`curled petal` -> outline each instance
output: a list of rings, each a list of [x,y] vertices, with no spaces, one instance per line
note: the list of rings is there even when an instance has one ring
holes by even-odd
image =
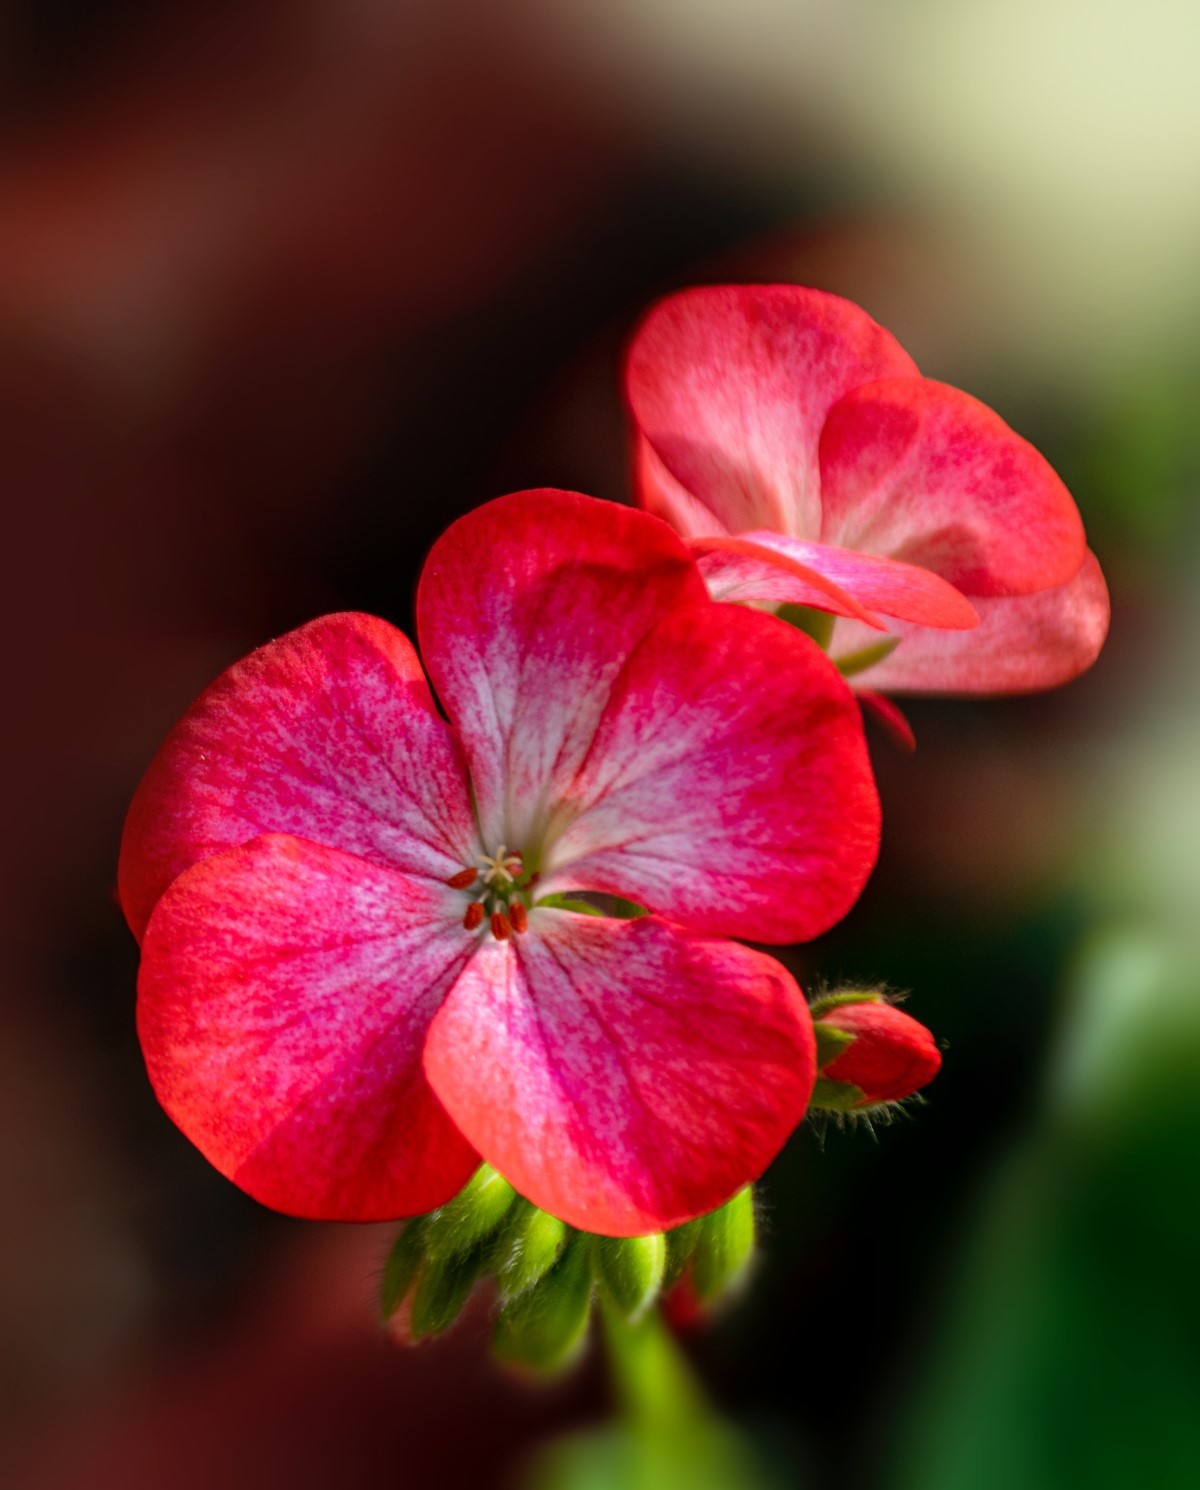
[[[417,601],[420,640],[432,681],[465,742],[484,838],[526,851],[541,834],[549,803],[579,767],[621,668],[648,631],[678,603],[704,597],[704,586],[683,544],[665,524],[643,513],[572,493],[533,490],[498,499],[456,521],[435,544],[422,574]]]
[[[649,312],[631,343],[626,370],[626,398],[637,431],[671,479],[710,513],[709,525],[681,527],[689,536],[763,528],[815,537],[820,533],[819,438],[828,410],[848,391],[873,379],[918,376],[916,366],[891,335],[855,305],[836,296],[790,284],[700,287],[667,297]],[[649,478],[642,498],[661,512],[675,494],[656,479],[658,471],[639,454],[637,470]]]
[[[324,616],[264,646],[228,670],[197,699],[164,742],[137,790],[125,824],[119,869],[121,902],[132,929],[140,936],[157,899],[176,876],[211,853],[271,831],[296,834],[407,871],[444,879],[477,855],[463,756],[454,733],[437,714],[417,656],[407,638],[385,622],[362,614]]]
[[[1048,462],[993,411],[964,392],[927,379],[887,379],[856,388],[831,409],[821,435],[822,542],[896,558],[935,572],[971,597],[1023,594],[1066,583],[1079,569],[1085,550],[1083,526],[1073,499]]]
[[[691,929],[783,944],[816,936],[845,914],[858,895],[875,861],[879,838],[879,809],[857,705],[842,677],[813,641],[775,617],[743,607],[706,603],[677,610],[651,633],[625,669],[600,722],[590,755],[562,800],[548,850],[543,892],[587,888],[625,896]]]
[[[973,603],[947,581],[924,567],[835,546],[810,542],[764,531],[743,534],[740,541],[747,546],[741,578],[742,598],[750,598],[755,584],[749,547],[756,549],[763,588],[779,588],[778,565],[789,562],[821,576],[868,611],[867,621],[878,625],[873,613],[935,627],[966,629],[976,626],[978,618]],[[775,599],[775,595],[756,595],[752,598]],[[820,609],[833,610],[827,603]]]
[[[857,693],[858,700],[865,714],[870,714],[885,731],[895,746],[909,754],[915,750],[916,742],[913,730],[902,710],[887,696],[870,690],[860,689]]]
[[[167,1113],[218,1170],[262,1203],[290,1214],[328,1220],[390,1219],[431,1210],[458,1192],[479,1159],[448,1117],[422,1072],[422,1051],[430,1021],[476,944],[452,919],[460,897],[433,884],[293,837],[271,835],[209,857],[179,877],[161,898],[147,927],[139,982],[138,1031],[152,1084]]]
[[[900,626],[902,641],[890,655],[863,672],[860,678],[866,687],[895,693],[1000,695],[1041,691],[1065,683],[1090,667],[1103,645],[1109,624],[1109,598],[1099,564],[1089,551],[1077,575],[1065,585],[1024,596],[975,600],[981,624],[966,634]],[[877,634],[857,623],[838,621],[832,649],[837,655],[871,643]]]
[[[424,1058],[429,1078],[453,1119],[484,1156],[533,1203],[580,1229],[611,1235],[636,1235],[671,1227],[717,1207],[766,1168],[805,1111],[815,1077],[815,1042],[807,1006],[789,973],[771,959],[736,943],[693,937],[655,918],[618,922],[535,908],[526,938],[482,945],[432,1024]]]
[[[882,630],[882,624],[860,602],[818,571],[782,551],[752,540],[760,535],[740,537],[709,537],[690,539],[688,544],[713,600],[724,602],[755,601],[804,605],[836,615],[854,617]]]

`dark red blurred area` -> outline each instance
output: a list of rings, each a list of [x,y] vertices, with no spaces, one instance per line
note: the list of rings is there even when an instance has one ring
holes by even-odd
[[[80,16],[59,9],[60,34],[18,16],[27,51],[0,158],[0,429],[7,517],[8,694],[19,725],[6,731],[7,823],[3,1188],[11,1218],[0,1251],[4,1298],[1,1427],[21,1484],[44,1486],[385,1483],[486,1483],[549,1423],[577,1413],[583,1382],[547,1402],[495,1377],[476,1329],[439,1352],[401,1352],[374,1327],[373,1285],[387,1237],[280,1223],[221,1193],[147,1099],[132,1031],[135,952],[110,895],[123,806],[163,731],[204,682],[251,645],[327,607],[372,605],[404,625],[422,552],[441,525],[482,496],[503,428],[565,343],[591,325],[557,326],[567,249],[629,175],[622,126],[568,85],[518,6],[271,3]]]

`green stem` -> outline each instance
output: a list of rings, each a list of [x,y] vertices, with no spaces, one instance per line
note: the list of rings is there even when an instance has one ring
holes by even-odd
[[[618,1404],[631,1427],[676,1429],[700,1421],[711,1421],[714,1413],[696,1377],[657,1308],[651,1308],[643,1318],[632,1324],[607,1301],[601,1306],[609,1363]]]

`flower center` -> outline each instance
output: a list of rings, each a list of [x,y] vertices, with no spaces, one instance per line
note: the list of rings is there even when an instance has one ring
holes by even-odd
[[[468,901],[462,923],[466,931],[476,931],[487,921],[493,936],[498,940],[507,940],[514,932],[522,933],[527,929],[528,892],[538,876],[525,874],[523,858],[519,851],[509,851],[507,845],[501,843],[494,853],[481,858],[476,865],[464,868],[447,881],[451,888],[468,891]]]

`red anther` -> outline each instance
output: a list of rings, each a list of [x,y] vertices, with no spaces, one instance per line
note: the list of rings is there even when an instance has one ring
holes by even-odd
[[[509,907],[509,916],[513,932],[523,933],[527,930],[528,922],[528,917],[525,905],[520,900],[514,900]]]
[[[480,902],[476,901],[468,905],[462,923],[465,929],[469,931],[475,930],[482,924],[484,917],[484,908]]]
[[[491,915],[490,922],[492,934],[498,940],[503,941],[510,937],[512,929],[508,916],[502,911],[494,911]]]
[[[472,885],[478,877],[479,869],[468,867],[451,876],[447,882],[448,886],[455,889],[464,889]]]

